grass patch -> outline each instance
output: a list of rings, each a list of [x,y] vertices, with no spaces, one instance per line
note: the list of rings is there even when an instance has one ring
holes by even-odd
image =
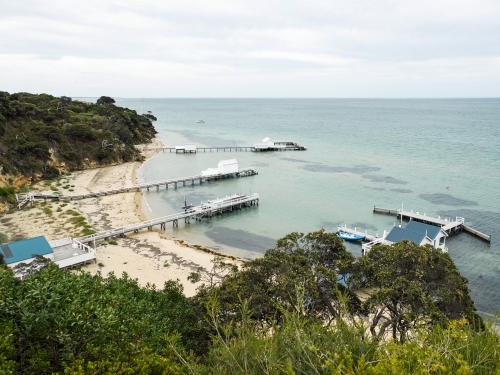
[[[70,189],[67,191],[73,192],[74,190],[75,189]]]
[[[104,267],[104,264],[100,262],[99,264],[98,262],[98,266],[101,268]]]
[[[107,242],[109,243],[107,244],[114,245],[118,245],[117,241],[115,240],[111,240]]]
[[[52,186],[51,185],[50,190],[54,192],[58,192],[58,188],[54,186]]]
[[[58,207],[56,211],[57,212],[62,212],[63,211],[61,207]]]
[[[166,261],[163,265],[163,267],[168,267],[171,265],[167,262]]]
[[[50,186],[51,185],[53,181],[51,180],[48,180],[44,181],[44,183],[45,186]]]
[[[86,228],[85,227],[82,231],[82,233],[84,236],[93,234],[97,233],[94,230]]]
[[[43,210],[43,212],[47,215],[51,216],[52,214],[53,213],[51,208],[49,207],[44,207]]]
[[[65,222],[73,224],[76,226],[84,226],[86,223],[86,221],[84,217],[80,216],[76,216],[70,218]]]
[[[80,214],[78,212],[71,209],[69,209],[65,212],[68,214],[75,216],[80,216]]]

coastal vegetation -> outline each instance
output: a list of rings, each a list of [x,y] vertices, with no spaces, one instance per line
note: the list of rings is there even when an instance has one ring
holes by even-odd
[[[126,275],[106,277],[62,270],[46,261],[27,267],[23,281],[18,280],[8,267],[0,266],[0,373],[49,374],[350,374],[500,374],[500,336],[477,315],[467,285],[448,255],[432,247],[403,242],[390,246],[376,246],[365,257],[355,258],[334,234],[321,230],[309,234],[292,233],[279,240],[263,257],[247,262],[238,270],[217,256],[210,270],[196,269],[189,277],[194,282],[203,281],[194,297],[186,298],[178,282],[168,281],[160,290],[152,285],[141,287]]]
[[[143,157],[133,145],[150,142],[156,132],[152,123],[157,119],[150,113],[143,115],[129,109],[115,106],[112,98],[103,96],[94,103],[78,101],[66,96],[56,97],[46,94],[14,93],[0,92],[0,173],[3,177],[5,185],[12,186],[13,178],[20,175],[29,180],[56,178],[63,172],[116,163],[138,160]],[[8,187],[0,189],[0,200],[5,201],[11,200],[13,192]]]

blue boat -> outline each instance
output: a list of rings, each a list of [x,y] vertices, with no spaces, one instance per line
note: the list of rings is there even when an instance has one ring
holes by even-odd
[[[336,236],[347,241],[359,241],[364,239],[366,237],[363,235],[354,234],[342,231],[338,231]]]

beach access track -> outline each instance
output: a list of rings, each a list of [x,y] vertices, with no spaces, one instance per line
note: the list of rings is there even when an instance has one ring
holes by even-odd
[[[200,184],[210,181],[235,177],[244,177],[258,175],[257,171],[253,169],[244,169],[237,172],[222,174],[216,174],[208,176],[204,176],[198,175],[171,179],[128,186],[112,189],[103,190],[78,194],[52,194],[24,193],[16,194],[17,205],[19,211],[28,204],[33,205],[34,200],[38,199],[48,200],[67,201],[78,200],[122,193],[146,190],[149,191],[152,187],[158,192],[163,185],[167,189],[171,186],[177,189],[178,185],[186,186],[186,184],[194,185],[196,181]]]
[[[222,198],[218,198],[198,206],[192,207],[188,207],[182,212],[169,215],[118,228],[111,229],[75,239],[80,243],[85,244],[107,239],[118,236],[122,237],[127,233],[133,232],[138,233],[139,230],[146,228],[151,231],[154,226],[158,226],[165,231],[166,224],[171,222],[173,227],[178,227],[179,220],[184,220],[185,224],[190,224],[190,220],[193,219],[200,221],[204,218],[210,218],[215,215],[221,214],[227,211],[231,212],[235,209],[241,209],[247,207],[258,206],[259,202],[259,194],[255,193],[250,195],[240,195],[236,194]]]

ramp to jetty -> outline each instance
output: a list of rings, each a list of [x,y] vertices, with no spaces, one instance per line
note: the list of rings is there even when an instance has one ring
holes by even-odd
[[[246,207],[258,206],[259,202],[259,194],[255,193],[250,195],[240,195],[236,194],[222,198],[218,198],[207,202],[199,206],[193,207],[186,207],[185,211],[178,213],[118,228],[111,229],[83,237],[77,238],[78,242],[84,244],[107,239],[118,236],[123,236],[127,233],[133,232],[137,233],[139,230],[144,229],[152,230],[154,226],[159,226],[161,230],[166,230],[166,224],[171,222],[173,227],[178,227],[179,220],[184,220],[185,224],[189,224],[191,219],[195,219],[196,221],[200,221],[204,218],[209,218],[227,211],[232,211],[235,209],[242,209]]]

